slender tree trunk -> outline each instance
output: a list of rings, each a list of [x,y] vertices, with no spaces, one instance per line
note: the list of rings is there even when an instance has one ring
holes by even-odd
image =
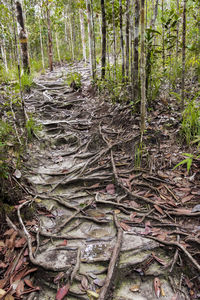
[[[92,28],[92,24],[91,7],[90,3],[89,1],[91,0],[86,0],[87,10],[88,26],[88,31],[89,47],[89,52],[90,62],[90,66],[91,74],[94,81],[95,79],[95,72],[94,65],[93,44],[92,37],[93,39]]]
[[[107,32],[107,43],[106,41],[107,47],[107,58],[109,69],[108,67],[109,80],[111,77],[111,73],[110,64],[111,66],[110,62],[110,58],[109,45],[109,41],[110,43],[109,39],[109,35]]]
[[[87,58],[86,53],[86,49],[85,34],[84,19],[84,17],[82,9],[80,9],[79,12],[80,20],[81,36],[82,43],[83,57],[86,64]]]
[[[162,23],[162,59],[163,69],[163,73],[165,73],[165,28],[163,22]],[[164,0],[162,0],[162,19],[164,16]]]
[[[124,82],[125,72],[125,65],[124,50],[123,32],[123,24],[122,9],[122,0],[119,0],[119,11],[120,27],[120,38],[121,46],[122,62],[122,82]]]
[[[138,49],[139,45],[139,29],[140,11],[140,5],[139,0],[135,0],[135,23],[134,42],[134,53],[133,72],[133,95],[134,99],[132,100],[137,100],[139,96],[139,53]]]
[[[186,44],[186,4],[187,0],[184,0],[183,13],[183,22],[182,39],[182,85],[181,83],[182,92],[181,96],[182,100],[182,110],[184,109],[185,95],[185,60]]]
[[[116,47],[116,32],[115,21],[115,17],[114,2],[116,0],[112,0],[112,14],[113,30],[113,45],[114,55],[113,53],[114,57],[114,77],[116,81],[116,68],[117,62]]]
[[[134,46],[133,48],[134,44],[134,22],[135,14],[135,10],[134,6],[135,2],[134,0],[131,0],[130,9],[131,13],[130,24],[130,34],[131,32],[130,37],[131,40],[130,44],[131,50],[130,48],[131,55],[130,59],[131,63],[131,84],[132,82],[131,96],[132,102],[133,100],[133,52]]]
[[[179,44],[179,21],[177,21],[177,31],[176,46],[176,58],[178,58],[178,54]],[[177,15],[179,15],[179,0],[177,0],[176,4],[177,2]]]
[[[55,32],[56,46],[58,58],[60,65],[62,64],[61,61],[60,51],[59,46],[59,42],[57,33],[55,30]]]
[[[145,23],[144,16],[144,10],[145,0],[141,0],[141,134],[143,135],[145,129],[146,111],[146,101],[145,82],[145,46],[144,48],[145,42],[144,32],[145,30],[145,26],[144,21]]]
[[[49,0],[46,0],[47,17],[47,21],[48,33],[48,51],[49,65],[50,71],[53,71],[53,50],[52,39],[51,22],[50,15],[49,4]]]
[[[94,73],[94,78],[96,81],[96,41],[95,26],[93,6],[93,0],[89,0],[91,1],[91,9],[92,25],[92,36],[93,52],[93,57]]]
[[[152,46],[154,46],[150,43],[147,50],[146,59],[146,95],[148,98],[149,90],[149,83],[151,75],[152,63]],[[150,23],[152,30],[155,30],[155,26],[158,10],[158,0],[156,0],[154,11],[154,14],[152,18]]]
[[[126,0],[126,76],[128,81],[129,73],[129,33],[130,29],[129,31],[130,23],[130,15],[129,11],[130,7],[130,0]]]
[[[73,36],[72,25],[72,21],[70,15],[68,19],[69,19],[69,27],[70,33],[71,47],[72,56],[73,62],[75,58],[74,47]]]
[[[41,53],[42,61],[43,69],[45,69],[44,55],[43,42],[42,36],[41,25],[41,19],[39,15],[39,26],[40,40]]]
[[[152,29],[155,29],[155,25],[157,17],[158,11],[158,4],[159,0],[156,0],[155,6],[154,9],[154,14],[151,21],[151,25]]]
[[[30,69],[28,55],[28,46],[27,41],[28,41],[25,27],[21,3],[18,1],[16,1],[16,7],[17,19],[19,26],[20,29],[19,34],[19,38],[21,47],[22,55],[23,68],[24,72],[29,74],[30,73]]]
[[[64,40],[65,38],[66,51],[69,51],[69,45],[68,30],[68,25],[67,27],[68,19],[67,13],[67,9],[65,6],[64,13],[64,17],[63,15],[64,19],[64,28],[65,36]]]
[[[101,0],[101,4],[102,20],[102,50],[101,67],[101,78],[104,79],[105,77],[106,58],[106,16],[105,9],[104,0]]]
[[[21,72],[20,61],[19,52],[18,48],[16,27],[15,20],[14,11],[14,7],[13,0],[11,0],[11,7],[12,13],[13,25],[14,43],[15,50],[17,62],[18,71],[18,75],[20,91],[21,104],[24,116],[24,123],[25,123],[27,119],[26,116],[25,106],[24,101],[22,89],[21,78]]]
[[[6,50],[5,41],[4,34],[2,34],[3,36],[2,35],[1,50],[2,58],[3,60],[6,72],[8,72],[8,68],[7,59]]]

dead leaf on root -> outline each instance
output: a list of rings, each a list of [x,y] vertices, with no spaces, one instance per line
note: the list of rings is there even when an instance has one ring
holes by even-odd
[[[131,227],[123,222],[121,222],[119,223],[122,229],[126,231],[131,231]]]
[[[115,189],[114,184],[108,184],[106,187],[106,189],[107,193],[112,195],[115,194]]]
[[[64,298],[67,294],[69,290],[70,285],[68,284],[65,285],[58,290],[56,295],[56,299],[54,300],[60,300],[64,299]]]
[[[85,290],[89,289],[88,288],[88,280],[86,276],[82,276],[81,283],[82,288]]]

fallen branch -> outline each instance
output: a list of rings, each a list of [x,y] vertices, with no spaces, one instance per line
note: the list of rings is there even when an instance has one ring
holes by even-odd
[[[109,296],[109,292],[111,288],[112,282],[116,272],[117,264],[119,257],[122,243],[123,235],[123,231],[121,227],[119,226],[116,215],[114,215],[114,219],[117,230],[117,240],[114,248],[112,254],[110,262],[108,268],[107,276],[106,277],[104,286],[101,289],[100,294],[98,299],[101,300],[105,300],[110,298]]]

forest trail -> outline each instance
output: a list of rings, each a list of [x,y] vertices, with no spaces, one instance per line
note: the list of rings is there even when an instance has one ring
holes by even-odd
[[[168,185],[168,180],[148,174],[143,169],[139,170],[134,166],[135,162],[133,150],[139,139],[139,132],[138,119],[131,114],[129,110],[118,105],[113,106],[107,102],[93,97],[89,83],[89,69],[80,64],[70,67],[55,68],[53,72],[43,75],[36,79],[36,85],[26,99],[26,107],[43,127],[39,134],[39,140],[35,139],[29,147],[25,169],[26,177],[31,185],[32,193],[37,204],[37,224],[32,228],[38,235],[37,249],[34,255],[35,261],[40,267],[35,275],[35,285],[39,285],[41,289],[34,299],[54,299],[57,291],[65,282],[70,282],[70,289],[67,296],[67,300],[78,299],[96,299],[99,293],[99,299],[132,300],[150,300],[157,299],[156,292],[161,295],[161,299],[188,299],[187,291],[184,287],[185,296],[180,292],[180,298],[173,298],[179,291],[176,272],[169,273],[167,265],[175,263],[174,255],[178,250],[172,247],[165,249],[158,242],[148,238],[148,234],[164,240],[165,228],[175,230],[180,226],[171,219],[166,219],[165,209],[170,213],[170,206],[160,202],[156,206],[153,197],[158,197],[160,183]],[[75,92],[67,86],[65,79],[68,71],[78,71],[82,76],[83,90]]]

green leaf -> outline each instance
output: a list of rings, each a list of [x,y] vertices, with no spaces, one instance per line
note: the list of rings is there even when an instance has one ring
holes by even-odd
[[[194,157],[194,155],[189,153],[182,153],[183,156],[186,156],[192,158]]]
[[[189,173],[192,163],[193,159],[188,159],[187,166],[187,172]]]
[[[185,159],[178,163],[173,169],[173,170],[179,166],[187,163],[188,162],[188,158],[186,159]]]

